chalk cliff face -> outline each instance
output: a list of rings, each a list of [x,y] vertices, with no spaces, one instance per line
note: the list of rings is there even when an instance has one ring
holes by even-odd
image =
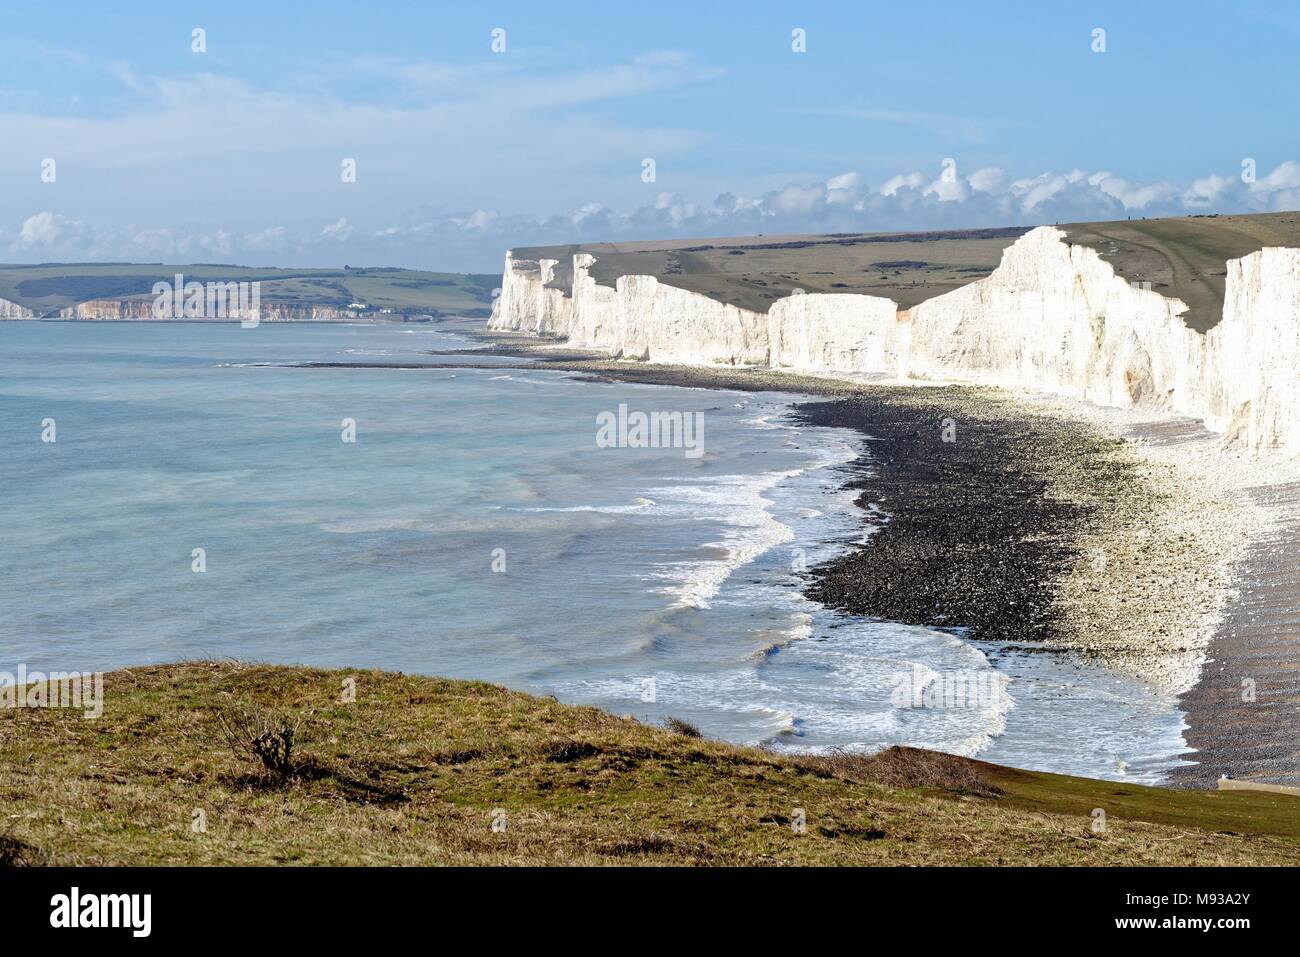
[[[859,372],[892,374],[899,366],[906,343],[906,329],[897,324],[897,306],[887,298],[850,294],[805,294],[784,298],[773,303],[768,314],[768,362],[772,367],[811,372]]]
[[[1300,249],[1271,247],[1227,263],[1223,318],[1207,335],[1192,331],[1181,320],[1185,303],[1127,283],[1090,247],[1067,244],[1061,231],[1046,226],[1028,233],[1005,251],[1001,265],[989,277],[900,313],[900,323],[911,326],[911,339],[899,375],[1025,388],[1084,398],[1102,405],[1152,408],[1203,419],[1207,426],[1248,449],[1300,450]]]
[[[571,345],[599,349],[624,358],[656,362],[736,365],[767,362],[768,348],[765,316],[659,282],[654,276],[620,276],[614,290],[598,285],[588,272],[595,259],[587,253],[575,256],[571,318],[568,335]]]
[[[503,331],[508,330],[547,336],[568,336],[572,311],[571,297],[562,290],[545,286],[553,280],[557,260],[545,259],[539,261],[514,258],[507,252],[500,295],[495,302],[488,328]]]
[[[1206,335],[1206,380],[1211,408],[1207,416],[1210,426],[1226,433],[1228,438],[1249,448],[1277,448],[1300,452],[1300,249],[1271,247],[1228,263],[1224,320]]]
[[[114,321],[155,320],[153,298],[145,299],[101,299],[91,300],[58,310],[58,316],[62,319]],[[367,319],[365,312],[328,306],[306,304],[263,302],[258,306],[259,322],[343,322]],[[233,316],[229,321],[236,321],[240,316]],[[179,321],[204,321],[200,320],[174,320]]]
[[[0,319],[25,319],[34,317],[33,311],[13,302],[4,299],[0,299]]]
[[[1148,404],[1186,411],[1181,406],[1197,388],[1204,359],[1202,337],[1186,327],[1179,317],[1187,308],[1181,301],[1129,285],[1090,247],[1067,245],[1059,229],[1041,228],[1028,233],[1005,251],[1000,266],[989,277],[899,313],[900,323],[910,327],[910,347],[903,358],[899,375],[1010,386],[1081,397],[1104,405],[1127,406]]]
[[[646,276],[622,276],[613,288],[598,285],[589,273],[595,259],[585,252],[575,255],[571,290],[548,288],[557,262],[507,260],[502,290],[489,327],[562,338],[572,345],[628,359],[689,364],[761,365],[791,370],[986,384],[1068,395],[1111,406],[1148,408],[1196,417],[1244,448],[1300,452],[1300,249],[1270,247],[1228,263],[1223,320],[1206,335],[1184,325],[1185,303],[1127,283],[1091,247],[1068,244],[1065,233],[1050,226],[1031,230],[1004,251],[999,267],[985,278],[901,312],[891,300],[861,295],[795,295],[774,302],[767,315],[725,304]]]

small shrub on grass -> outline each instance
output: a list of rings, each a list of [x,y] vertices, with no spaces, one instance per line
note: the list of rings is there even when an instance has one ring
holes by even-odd
[[[665,727],[672,732],[688,737],[695,738],[702,738],[701,732],[693,725],[687,722],[677,718],[670,716],[665,719]]]
[[[640,836],[618,841],[611,846],[598,848],[601,853],[617,857],[639,855],[648,855],[668,853],[674,850],[674,843],[671,838],[652,832],[646,836]]]
[[[284,777],[292,775],[297,768],[295,750],[298,741],[302,718],[279,715],[258,709],[229,708],[218,716],[218,722],[225,739],[237,757],[256,760],[269,772],[277,776]]]
[[[45,866],[51,863],[48,853],[17,838],[8,833],[0,834],[0,868],[9,868],[35,866]]]
[[[547,743],[545,750],[548,760],[558,762],[570,762],[579,760],[599,753],[599,748],[587,742],[568,740],[558,740]]]

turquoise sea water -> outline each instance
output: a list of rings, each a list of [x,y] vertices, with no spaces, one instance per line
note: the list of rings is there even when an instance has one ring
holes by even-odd
[[[656,721],[673,714],[720,738],[785,748],[877,748],[894,742],[931,746],[1022,766],[1155,781],[1183,749],[1175,703],[1122,675],[1053,655],[979,646],[951,633],[833,614],[801,597],[802,569],[834,555],[871,533],[867,517],[841,488],[860,446],[853,432],[795,427],[787,413],[796,396],[588,382],[554,370],[508,370],[486,355],[472,368],[441,370],[292,368],[290,362],[427,360],[424,352],[467,344],[437,327],[0,322],[0,484],[0,668],[96,670],[200,656],[370,667],[489,680]],[[680,448],[603,448],[596,442],[598,414],[632,409],[703,415],[704,455],[693,459]],[[970,708],[899,708],[891,699],[900,675],[985,674],[994,690]],[[45,419],[55,420],[56,442],[41,441]],[[355,421],[356,442],[342,442],[344,420]],[[194,572],[194,549],[204,549],[206,571]]]

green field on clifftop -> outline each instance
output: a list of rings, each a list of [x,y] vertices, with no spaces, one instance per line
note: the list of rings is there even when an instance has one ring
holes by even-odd
[[[524,247],[512,250],[517,259],[558,259],[553,288],[571,289],[571,255],[582,250],[597,256],[591,274],[597,282],[611,287],[622,275],[653,275],[665,283],[744,308],[765,312],[774,301],[800,289],[807,293],[849,293],[886,297],[906,309],[987,276],[999,264],[1003,250],[1032,227],[1021,226],[998,229],[727,238]],[[1236,216],[1198,216],[1060,225],[1070,242],[1093,247],[1125,280],[1150,283],[1153,291],[1183,300],[1189,307],[1183,318],[1192,328],[1204,331],[1218,322],[1222,313],[1226,259],[1239,258],[1266,246],[1300,246],[1300,213],[1287,212]]]
[[[262,302],[344,307],[352,303],[365,303],[370,310],[486,317],[490,307],[493,290],[501,281],[496,274],[460,274],[389,268],[300,269],[262,268],[205,264],[176,265],[154,264],[89,263],[79,264],[0,265],[0,297],[43,314],[55,313],[60,309],[93,299],[151,299],[154,282],[172,283],[179,272],[188,281],[210,282],[259,281]]]

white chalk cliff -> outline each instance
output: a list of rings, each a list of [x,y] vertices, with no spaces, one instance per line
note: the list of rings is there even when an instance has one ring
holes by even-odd
[[[703,365],[754,365],[801,372],[867,374],[904,381],[921,379],[1028,389],[1082,398],[1103,405],[1147,408],[1199,418],[1234,444],[1250,449],[1300,453],[1300,249],[1269,247],[1228,263],[1223,319],[1205,335],[1188,328],[1180,317],[1187,307],[1182,301],[1130,285],[1091,247],[1070,244],[1061,230],[1042,226],[1027,233],[1004,251],[1000,265],[987,277],[903,311],[890,299],[854,294],[804,294],[777,300],[765,314],[733,306],[637,274],[620,277],[613,288],[599,284],[589,275],[594,256],[575,254],[570,290],[552,287],[557,260],[516,260],[507,252],[502,288],[488,327],[562,339],[575,347],[640,361]]]
[[[35,314],[32,310],[11,301],[0,298],[0,319],[26,319],[33,318]]]

